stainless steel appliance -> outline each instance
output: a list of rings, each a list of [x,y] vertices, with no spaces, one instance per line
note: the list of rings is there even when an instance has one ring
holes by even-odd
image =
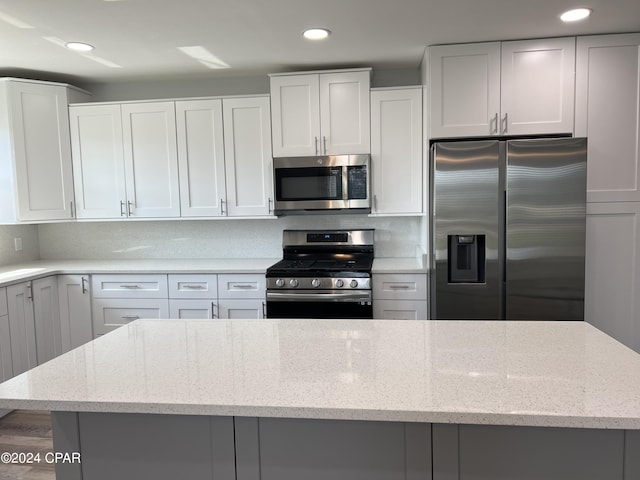
[[[276,214],[314,211],[341,210],[370,212],[370,178],[369,173],[370,155],[340,155],[338,156],[326,156],[274,158],[275,201],[274,206]]]
[[[487,140],[444,142],[433,143],[431,151],[432,185],[431,294],[431,319],[488,319],[583,320],[586,193],[586,138],[556,138],[552,139]]]
[[[372,318],[371,270],[374,254],[374,229],[362,230],[284,230],[283,235],[283,259],[266,270],[266,290],[267,318]]]

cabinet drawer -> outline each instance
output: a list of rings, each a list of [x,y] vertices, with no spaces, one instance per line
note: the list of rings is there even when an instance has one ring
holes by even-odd
[[[373,319],[396,320],[428,320],[427,300],[374,300],[373,305]]]
[[[93,311],[94,333],[95,336],[107,333],[121,326],[138,319],[149,318],[169,318],[168,299],[95,299],[93,306]]]
[[[373,289],[372,293],[374,301],[378,299],[401,300],[427,300],[427,278],[426,274],[374,274],[372,279],[373,283]]]
[[[6,292],[6,288],[0,288],[0,316],[7,315],[8,315],[8,309]]]
[[[229,275],[225,274],[223,275],[218,275],[218,297],[222,299],[247,298],[264,298],[266,286],[264,275],[252,274],[241,274]]]
[[[93,298],[168,298],[167,275],[93,275],[92,278]]]
[[[168,276],[169,290],[169,298],[175,299],[186,298],[192,298],[197,299],[202,298],[213,299],[217,298],[217,275],[213,274],[179,275],[172,274]]]

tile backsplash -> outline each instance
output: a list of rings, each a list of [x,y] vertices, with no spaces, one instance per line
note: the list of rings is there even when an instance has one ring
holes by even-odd
[[[40,255],[38,237],[38,225],[0,225],[0,266],[31,261],[39,259]],[[22,244],[22,251],[15,251],[15,238],[19,238]]]
[[[370,217],[363,215],[309,215],[305,216],[289,216],[276,219],[252,220],[209,220],[94,222],[38,225],[39,250],[41,259],[113,259],[136,258],[278,258],[282,253],[282,229],[375,228],[376,257],[413,257],[422,251],[421,243],[424,236],[422,231],[424,223],[422,217]]]

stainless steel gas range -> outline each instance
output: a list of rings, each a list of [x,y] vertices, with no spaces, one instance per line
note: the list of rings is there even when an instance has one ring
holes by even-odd
[[[372,318],[371,268],[374,256],[374,229],[369,229],[355,230],[284,230],[283,235],[283,259],[266,270],[267,294],[267,318]]]

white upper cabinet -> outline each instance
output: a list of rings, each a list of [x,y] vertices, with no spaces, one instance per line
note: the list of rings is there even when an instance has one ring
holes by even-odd
[[[222,99],[176,101],[176,116],[179,166],[181,215],[185,217],[211,217],[224,215],[224,204],[226,198],[224,149]]]
[[[121,106],[123,117],[123,131],[126,185],[127,193],[127,211],[130,216],[143,218],[160,217],[180,217],[180,207],[177,152],[175,109],[174,102],[150,102],[135,104],[125,104]]]
[[[276,75],[271,76],[272,129],[273,141],[273,157],[279,157],[351,154],[370,154],[370,107],[369,103],[370,83],[370,68],[354,71]]]
[[[0,173],[0,223],[6,223],[66,220],[74,217],[73,198],[73,186],[69,132],[67,85],[38,82],[26,80],[2,79],[0,83]]]
[[[273,197],[273,169],[271,153],[270,116],[269,96],[260,97],[228,98],[223,99],[223,113],[227,200],[224,210],[225,214],[232,216],[266,216],[273,215],[272,205]]]
[[[118,218],[126,215],[126,196],[122,123],[120,105],[86,105],[84,106],[69,106],[69,112],[71,131],[71,139],[77,218],[99,219],[104,218]]]
[[[430,137],[484,136],[498,133],[500,105],[500,42],[436,46],[429,49],[430,63],[428,87],[430,94],[430,114],[429,118],[430,130]]]
[[[371,90],[371,151],[373,195],[373,214],[422,214],[423,196],[422,140],[422,87]]]
[[[573,133],[574,113],[575,39],[571,37],[539,40],[439,46],[430,47],[430,73],[429,77],[431,114],[430,119],[431,138],[500,135]]]
[[[576,136],[588,137],[587,201],[592,202],[609,202],[640,201],[640,34],[632,34],[579,37],[577,43],[576,99]]]
[[[142,102],[122,104],[74,105],[69,108],[76,197],[79,203],[78,218],[164,218],[180,216],[180,208],[175,111],[174,102]]]

